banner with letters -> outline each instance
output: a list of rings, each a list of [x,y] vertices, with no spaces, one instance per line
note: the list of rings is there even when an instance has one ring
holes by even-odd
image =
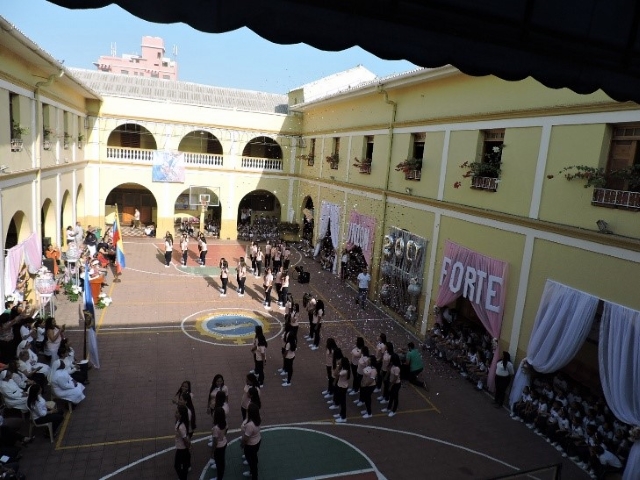
[[[440,275],[439,290],[436,302],[437,307],[442,308],[452,303],[461,296],[468,299],[483,325],[496,341],[500,336],[506,293],[508,263],[486,256],[447,240],[445,246]],[[501,356],[501,352],[496,349],[490,371],[488,386],[491,391],[494,386],[495,368],[497,361]]]
[[[347,243],[361,248],[367,264],[371,264],[376,223],[376,218],[361,214],[355,211],[351,211],[349,219],[349,222],[347,230]]]

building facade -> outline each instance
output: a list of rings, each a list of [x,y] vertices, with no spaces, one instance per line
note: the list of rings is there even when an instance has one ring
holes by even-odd
[[[159,37],[143,36],[141,43],[141,54],[124,54],[120,57],[116,57],[115,48],[110,56],[100,56],[97,62],[93,62],[99,71],[123,75],[127,75],[154,78],[173,81],[178,80],[178,66],[176,61],[166,56],[166,52],[163,39]]]
[[[331,246],[339,256],[344,249],[360,248],[373,277],[370,297],[421,336],[435,320],[442,285],[460,292],[452,306],[471,322],[479,322],[472,305],[477,303],[501,320],[495,336],[500,346],[519,359],[525,355],[546,281],[551,280],[635,310],[640,310],[634,280],[640,273],[640,186],[633,175],[640,129],[640,108],[634,103],[617,103],[602,93],[582,96],[565,89],[551,90],[530,79],[510,83],[494,77],[469,77],[451,66],[420,70],[334,89],[325,95],[304,95],[304,85],[287,96],[212,87],[150,78],[136,84],[131,77],[104,78],[105,73],[66,69],[37,47],[17,31],[2,31],[0,46],[5,56],[14,60],[2,65],[0,138],[3,172],[0,177],[1,240],[7,249],[33,232],[61,243],[65,227],[75,221],[102,226],[117,204],[125,223],[136,206],[140,207],[143,222],[157,223],[158,231],[173,230],[177,213],[198,211],[199,194],[209,195],[211,213],[219,218],[221,238],[236,238],[240,208],[257,192],[273,200],[263,211],[285,222],[301,223],[309,210],[316,219],[311,243]],[[500,266],[499,273],[460,267],[450,252],[458,246]],[[588,372],[597,369],[596,344],[587,342],[574,361]],[[583,172],[569,182],[564,176]]]

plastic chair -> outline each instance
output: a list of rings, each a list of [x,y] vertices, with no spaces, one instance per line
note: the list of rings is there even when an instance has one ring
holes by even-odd
[[[51,422],[40,424],[36,424],[34,419],[31,416],[31,421],[29,427],[29,437],[32,437],[33,430],[34,426],[36,428],[48,428],[50,440],[50,444],[54,442],[53,424]]]

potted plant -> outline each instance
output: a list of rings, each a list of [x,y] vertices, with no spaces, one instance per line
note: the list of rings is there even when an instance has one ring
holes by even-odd
[[[624,169],[607,171],[601,167],[594,167],[583,165],[576,165],[563,168],[560,172],[568,181],[577,180],[584,181],[584,188],[594,187],[592,205],[609,206],[614,206],[635,209],[640,209],[640,165],[633,165]],[[547,178],[552,179],[555,175],[548,175]]]
[[[63,143],[63,147],[64,149],[68,149],[70,145],[71,134],[67,133],[69,132],[64,132],[63,137],[64,138]]]
[[[83,134],[78,134],[77,138],[78,146],[79,149],[82,149],[83,144],[84,136]]]
[[[404,172],[406,180],[417,180],[417,181],[421,179],[422,159],[409,158],[395,165],[395,170]]]
[[[49,127],[45,127],[43,131],[44,136],[43,141],[43,149],[46,150],[50,150],[52,145],[51,138],[51,137],[55,136],[55,131]]]
[[[338,152],[333,154],[326,157],[326,161],[330,163],[331,170],[332,169],[338,169],[339,161],[339,156]]]
[[[371,169],[372,159],[368,158],[364,158],[361,160],[356,157],[354,159],[355,163],[352,165],[359,168],[359,172],[363,174],[369,174],[371,173]]]
[[[467,178],[471,177],[471,187],[481,189],[492,191],[497,191],[499,180],[501,174],[502,152],[504,145],[492,146],[489,151],[485,153],[481,160],[472,162],[465,162],[459,167],[466,170],[462,178]],[[458,188],[461,186],[461,182],[455,182],[453,187]]]
[[[306,155],[302,155],[298,156],[299,159],[303,161],[306,161],[308,166],[313,166],[314,164],[314,155],[312,154],[304,154]]]
[[[29,129],[21,126],[18,122],[13,122],[12,127],[11,149],[12,152],[18,152],[22,151],[23,147],[23,142],[22,135],[28,135]]]

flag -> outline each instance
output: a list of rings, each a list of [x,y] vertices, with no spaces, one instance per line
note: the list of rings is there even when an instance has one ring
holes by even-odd
[[[97,338],[95,327],[95,310],[89,277],[90,268],[88,264],[85,266],[84,277],[84,287],[83,298],[85,323],[86,321],[86,316],[90,315],[91,322],[87,329],[87,336],[88,334],[87,344],[89,352],[89,356],[94,367],[100,368],[98,351]]]
[[[118,213],[116,209],[115,219],[113,225],[113,243],[115,247],[116,251],[116,273],[120,274],[126,265],[121,234],[121,230],[120,225],[118,219]]]

